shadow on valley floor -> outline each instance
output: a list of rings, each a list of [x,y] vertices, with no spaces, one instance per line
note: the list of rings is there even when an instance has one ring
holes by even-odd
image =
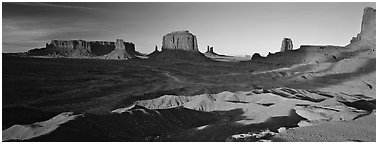
[[[148,109],[138,106],[131,110],[120,114],[115,113],[104,115],[99,115],[87,113],[83,116],[62,125],[55,131],[47,135],[27,140],[30,141],[88,141],[92,142],[97,141],[164,141],[167,134],[172,133],[176,133],[188,129],[197,127],[211,123],[215,123],[221,120],[222,116],[216,113],[210,112],[205,112],[197,111],[180,107],[175,108],[155,110]]]
[[[192,110],[181,107],[166,109],[153,110],[138,106],[131,110],[120,114],[99,115],[86,113],[82,116],[74,120],[62,125],[56,130],[46,135],[27,140],[25,141],[64,141],[68,142],[73,141],[85,142],[104,141],[174,141],[179,142],[210,141],[224,141],[228,139],[232,139],[231,136],[235,134],[252,133],[257,133],[266,130],[277,132],[277,128],[284,127],[288,128],[293,127],[297,127],[297,123],[304,119],[291,110],[290,116],[273,117],[262,123],[245,125],[236,121],[243,119],[243,109],[235,109],[227,111],[205,112]],[[249,141],[257,141],[260,139],[269,139],[274,135],[269,135],[258,139],[243,139]]]
[[[251,142],[253,141],[257,141],[261,139],[269,139],[274,135],[268,135],[259,139],[252,137],[248,139],[244,139],[240,140],[231,138],[232,135],[241,134],[254,133],[258,133],[265,130],[269,130],[273,132],[277,132],[280,127],[290,128],[294,127],[298,127],[297,123],[302,120],[306,120],[304,118],[296,114],[294,110],[291,110],[289,116],[285,116],[273,117],[262,123],[252,124],[248,124],[246,125],[242,123],[236,122],[242,119],[244,114],[243,110],[239,109],[233,109],[235,110],[226,111],[226,113],[237,113],[237,115],[232,115],[226,116],[231,120],[229,121],[223,122],[210,125],[203,129],[197,130],[193,130],[193,129],[169,135],[167,141],[181,141],[186,142],[184,141],[201,142],[222,142],[230,140],[233,141],[247,141]],[[276,141],[285,141],[280,139],[281,140],[276,139]]]
[[[252,77],[249,70],[253,69],[257,71],[262,70],[270,70],[282,67],[293,65],[293,63],[281,64],[258,63],[257,61],[236,63],[230,62],[192,62],[184,61],[166,64],[160,64],[146,60],[133,60],[127,61],[107,60],[85,59],[73,59],[57,58],[53,59],[41,58],[29,58],[8,56],[3,54],[3,119],[3,129],[13,124],[18,124],[33,123],[49,117],[50,115],[66,111],[83,112],[94,114],[101,114],[105,115],[114,109],[124,107],[131,104],[137,100],[143,100],[155,98],[165,95],[193,95],[207,93],[217,93],[225,91],[235,92],[236,91],[248,91],[255,88],[265,88],[286,87],[306,89],[315,89],[333,86],[360,76],[376,71],[375,63],[375,58],[367,61],[361,69],[352,73],[345,73],[333,74],[302,81],[282,81],[276,80],[271,77]],[[25,114],[29,108],[36,110],[34,118],[12,117]],[[348,52],[337,55],[337,59],[354,57],[358,54]],[[304,54],[297,58],[299,62],[303,61],[309,52],[297,50]],[[181,80],[178,82],[167,76],[164,71]],[[289,52],[288,56],[298,56],[298,51]],[[331,54],[324,61],[335,61]],[[277,61],[282,61],[283,57],[279,58],[282,53],[275,56]],[[37,111],[43,111],[39,116]],[[155,71],[151,67],[155,68],[160,71]]]

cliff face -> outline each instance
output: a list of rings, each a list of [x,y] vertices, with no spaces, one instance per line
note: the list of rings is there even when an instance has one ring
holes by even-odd
[[[102,58],[107,59],[128,59],[133,57],[135,55],[133,55],[127,52],[128,51],[133,51],[133,54],[135,54],[135,48],[134,44],[131,43],[125,43],[122,39],[117,39],[115,45],[115,49],[111,52],[110,53],[103,56],[102,57]],[[126,44],[127,44],[127,46],[126,48]],[[127,48],[128,48],[128,50],[126,49]]]
[[[211,59],[207,57],[203,54],[198,51],[198,48],[196,36],[195,36],[187,31],[176,31],[163,36],[162,48],[161,52],[157,51],[157,47],[154,49],[156,49],[153,53],[149,54],[149,58],[148,59],[155,62],[157,61],[167,63],[173,63],[183,61],[211,61]]]
[[[293,50],[293,46],[292,41],[290,38],[284,38],[282,42],[281,48],[281,52],[290,51],[288,50]]]
[[[90,52],[90,46],[89,42],[83,41],[85,40],[72,40],[66,41],[58,40],[54,40],[47,46],[53,47],[57,47],[67,49],[75,49],[79,48],[84,49],[88,49]]]
[[[50,44],[46,44],[46,49],[40,50],[32,50],[30,51],[32,55],[46,55],[70,57],[94,57],[108,55],[108,59],[122,59],[129,58],[133,57],[136,53],[134,44],[130,42],[125,42],[121,39],[117,39],[116,42],[104,41],[95,41],[73,40],[53,40]],[[44,54],[38,54],[42,52]],[[109,54],[112,55],[109,58]],[[116,52],[112,52],[116,50]]]
[[[102,41],[91,41],[90,43],[90,47],[91,51],[94,56],[101,56],[109,53],[115,49],[115,44],[114,42]]]
[[[54,40],[49,44],[46,44],[47,48],[49,49],[49,51],[53,52],[54,55],[58,55],[70,57],[85,57],[92,56],[90,47],[90,43],[82,40],[70,40],[66,41]]]
[[[114,50],[115,44],[114,46],[114,42],[102,41],[92,41],[88,42],[83,40],[52,40],[50,44],[46,44],[46,48],[48,52],[49,51],[51,55],[57,55],[69,57],[91,57],[101,55],[103,55],[110,52],[110,51]]]
[[[374,50],[375,48],[376,38],[375,34],[376,36],[376,11],[374,8],[368,7],[364,9],[364,11],[361,26],[361,31],[357,36],[352,38],[351,43],[356,43],[361,42],[365,44],[374,45]]]
[[[177,50],[194,51],[198,51],[198,48],[196,36],[195,36],[187,31],[178,31],[167,34],[163,37],[162,48],[163,52],[165,50]]]
[[[135,45],[133,43],[129,42],[124,42],[124,46],[127,53],[133,56],[134,55],[138,54],[137,53],[135,49]]]
[[[369,41],[374,40],[375,42],[376,28],[376,13],[375,15],[376,10],[370,7],[366,8],[365,7],[364,12],[361,27],[360,39],[367,40]]]

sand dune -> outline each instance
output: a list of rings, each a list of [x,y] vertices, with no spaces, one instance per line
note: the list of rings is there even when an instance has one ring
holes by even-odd
[[[75,115],[71,112],[66,112],[58,115],[54,117],[49,120],[28,125],[14,125],[11,127],[7,129],[2,132],[2,139],[3,141],[12,140],[25,140],[44,135],[48,134],[57,129],[60,125],[68,122],[82,115],[78,114],[79,115]]]
[[[112,129],[118,133],[129,133],[131,128],[142,132],[139,138],[137,137],[133,140],[142,141],[151,138],[149,133],[145,133],[144,129],[156,129],[156,132],[163,134],[153,139],[167,141],[178,139],[190,139],[199,134],[205,134],[210,136],[197,139],[201,141],[216,140],[227,141],[251,140],[250,135],[244,138],[235,136],[244,133],[252,134],[267,129],[275,132],[259,138],[253,138],[254,141],[261,141],[268,140],[278,133],[286,128],[292,128],[325,124],[331,122],[340,122],[351,121],[370,114],[375,110],[375,101],[371,98],[362,96],[358,97],[340,93],[333,93],[300,89],[284,88],[266,89],[256,89],[245,92],[241,91],[233,93],[227,91],[215,94],[204,94],[192,96],[187,96],[165,95],[158,98],[145,100],[136,101],[134,105],[113,110],[110,114],[101,116],[91,116],[90,114],[78,115],[74,115],[71,113],[63,113],[47,121],[37,123],[30,125],[15,125],[3,131],[3,141],[12,140],[32,140],[39,136],[43,136],[48,138],[73,125],[77,132],[83,132],[88,130],[92,127],[99,127],[86,134],[92,135],[96,133],[104,133],[98,130],[103,128]],[[106,124],[102,126],[95,124],[100,122],[104,124],[112,121],[129,121],[121,125]],[[180,134],[169,129],[176,127],[180,129]],[[225,133],[219,129],[229,129],[229,132]],[[153,120],[153,123],[147,125],[146,121]],[[193,114],[195,116],[197,120],[193,120]],[[246,129],[249,127],[256,127],[253,129]],[[260,128],[253,125],[262,125]],[[122,132],[122,128],[128,131]],[[63,122],[68,124],[62,126]],[[108,137],[104,135],[104,140]],[[187,117],[192,119],[188,121]]]

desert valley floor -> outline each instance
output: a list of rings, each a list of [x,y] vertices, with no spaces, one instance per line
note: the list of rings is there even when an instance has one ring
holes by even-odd
[[[368,7],[363,10],[361,32],[351,39],[349,44],[343,46],[321,45],[302,45],[294,50],[291,38],[283,38],[280,52],[269,53],[266,57],[256,53],[251,57],[235,57],[215,53],[213,47],[208,46],[205,53],[200,52],[196,36],[187,30],[171,32],[163,36],[161,51],[155,45],[155,51],[148,55],[135,50],[135,44],[118,39],[114,42],[109,41],[53,40],[44,47],[18,53],[2,53],[2,141],[104,141],[108,142],[127,141],[162,141],[185,142],[195,141],[206,142],[228,142],[241,141],[256,142],[282,141],[297,142],[376,142],[376,21],[375,8]]]
[[[315,53],[309,47],[269,57],[269,65],[263,59],[258,62],[221,62],[206,59],[192,62],[185,60],[166,61],[161,58],[163,62],[140,59],[126,60],[74,59],[60,58],[37,58],[3,55],[3,141],[5,138],[32,141],[260,141],[266,140],[281,141],[375,141],[375,63],[375,53],[367,50],[338,53],[338,49],[344,48],[329,46]],[[291,64],[280,63],[281,59],[289,59],[291,54],[305,55],[310,49],[312,54],[311,60],[302,56],[287,62]],[[294,64],[296,62],[315,60],[319,57],[325,61],[320,63]],[[339,58],[323,59],[324,51]],[[4,130],[14,126],[13,132],[8,135]]]

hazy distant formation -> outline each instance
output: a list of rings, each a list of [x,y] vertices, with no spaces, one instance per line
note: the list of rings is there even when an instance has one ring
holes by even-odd
[[[117,39],[116,42],[102,41],[95,41],[73,40],[54,40],[49,44],[47,43],[45,48],[29,50],[25,55],[34,56],[68,57],[75,58],[83,58],[87,57],[91,58],[110,59],[127,59],[134,58],[138,56],[143,56],[154,57],[160,54],[160,56],[177,57],[192,57],[193,53],[187,55],[177,51],[172,54],[161,54],[156,45],[155,51],[149,54],[142,54],[136,51],[135,50],[135,45],[131,42],[123,42],[123,40]],[[173,50],[177,50],[197,52],[194,57],[203,57],[201,56],[214,57],[224,56],[226,55],[221,55],[214,52],[213,47],[207,47],[207,51],[203,54],[199,54],[197,40],[196,36],[191,33],[187,30],[183,31],[177,31],[169,33],[163,36],[162,45],[162,51]],[[351,43],[362,40],[375,45],[375,10],[372,8],[365,8],[361,27],[361,31],[357,36],[352,38]],[[281,46],[281,52],[284,52],[293,50],[293,41],[289,38],[283,38]],[[302,45],[298,51],[305,51],[313,49],[314,46]],[[252,56],[252,60],[264,58],[260,54],[256,53]],[[268,56],[271,56],[275,54],[270,53]],[[316,46],[315,47],[320,48],[320,46]],[[276,54],[280,55],[278,51]],[[322,61],[314,60],[318,62]]]
[[[89,41],[79,40],[52,40],[51,43],[46,43],[46,48],[37,49],[33,49],[24,54],[34,56],[40,56],[61,57],[80,58],[91,57],[95,57],[107,59],[128,59],[134,57],[139,54],[135,50],[135,45],[130,42],[125,42],[121,39],[117,39],[116,42],[102,41]],[[118,52],[120,54],[114,54]]]

